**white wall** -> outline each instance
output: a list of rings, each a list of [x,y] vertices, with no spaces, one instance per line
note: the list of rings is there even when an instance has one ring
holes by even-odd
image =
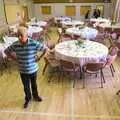
[[[76,14],[75,18],[78,19],[84,19],[84,16],[81,16],[80,13],[80,6],[85,6],[83,5],[87,6],[91,6],[92,9],[91,14],[92,16],[93,10],[94,9],[96,8],[96,5],[104,5],[104,17],[107,18],[111,17],[111,10],[110,12],[111,8],[109,7],[111,7],[110,3],[54,3],[52,4],[34,4],[33,13],[34,13],[34,17],[38,18],[39,19],[45,19],[47,17],[61,16],[65,16],[65,6],[71,5],[75,5],[76,7]],[[47,6],[51,6],[52,8],[52,14],[48,16],[49,15],[43,15],[41,14],[41,10],[40,10],[43,5]]]
[[[0,25],[2,25],[6,23],[4,11],[3,0],[0,0]]]
[[[5,4],[18,4],[17,0],[4,0],[5,2]]]
[[[33,9],[34,11],[33,6],[34,8],[33,2],[28,0],[27,3],[28,11],[29,19],[34,17],[34,12]]]

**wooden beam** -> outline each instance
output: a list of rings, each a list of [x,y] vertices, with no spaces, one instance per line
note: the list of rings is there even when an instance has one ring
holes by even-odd
[[[102,3],[106,1],[110,2],[112,0],[33,0],[34,3],[71,3],[71,1],[74,3]]]

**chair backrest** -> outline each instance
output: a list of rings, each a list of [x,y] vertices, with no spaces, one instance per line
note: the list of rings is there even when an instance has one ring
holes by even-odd
[[[112,28],[105,28],[105,32],[106,30],[109,34],[110,33],[112,32]]]
[[[71,62],[63,60],[60,60],[60,64],[62,68],[63,69],[67,71],[74,71],[75,69],[75,65]]]
[[[98,62],[100,63],[87,63],[84,67],[84,71],[88,71],[86,70],[90,71],[94,71],[93,72],[101,70],[103,68],[104,64],[103,62]]]
[[[108,57],[107,56],[107,61],[106,66],[110,66],[116,59],[118,52],[118,47],[114,46],[115,47],[110,47],[110,51]]]
[[[116,41],[115,44],[118,48],[120,51],[120,38],[119,41]]]
[[[113,56],[109,55],[107,59],[107,62],[105,66],[109,66],[116,60],[117,54]]]
[[[51,49],[55,48],[55,43],[51,42],[53,41],[48,41],[46,44],[49,49]]]
[[[99,33],[94,39],[91,40],[94,41],[104,44],[104,34],[103,33]]]
[[[114,41],[115,40],[117,39],[117,35],[114,31],[111,35],[111,37]]]
[[[111,46],[109,49],[109,54],[112,56],[114,56],[118,54],[118,50],[119,50],[117,46]]]
[[[38,31],[37,33],[33,33],[32,38],[35,39],[39,39],[39,35],[40,33]]]
[[[62,27],[61,20],[57,20],[57,27]]]

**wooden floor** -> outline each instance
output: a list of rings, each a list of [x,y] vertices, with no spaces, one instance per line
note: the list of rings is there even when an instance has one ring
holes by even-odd
[[[17,68],[15,65],[9,68],[10,69],[5,69],[3,75],[0,76],[0,120],[55,120],[120,120],[120,96],[117,96],[116,93],[120,88],[120,60],[119,56],[118,58],[114,65],[116,70],[115,77],[112,77],[109,68],[106,68],[104,71],[106,82],[104,85],[104,88],[100,88],[100,77],[90,76],[85,77],[87,81],[86,88],[82,90],[82,81],[78,76],[75,88],[72,87],[73,83],[74,82],[67,77],[64,77],[59,83],[58,80],[57,74],[53,73],[51,74],[54,74],[52,78],[50,84],[48,81],[50,77],[50,70],[49,68],[43,77],[41,73],[41,72],[43,68],[43,60],[39,61],[40,68],[38,72],[38,78],[37,80],[39,95],[41,95],[43,99],[43,101],[39,103],[35,102],[32,101],[30,105],[27,109],[23,109],[24,97],[23,87],[20,78]],[[54,29],[54,33],[50,33],[53,40],[56,40],[56,34]]]

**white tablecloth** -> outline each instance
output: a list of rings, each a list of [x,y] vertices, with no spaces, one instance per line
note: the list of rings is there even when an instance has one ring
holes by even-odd
[[[32,37],[33,33],[38,33],[43,31],[43,28],[39,27],[31,26],[29,26],[28,31],[28,36],[31,37]]]
[[[91,39],[95,38],[97,36],[98,32],[97,30],[92,28],[86,27],[82,29],[77,28],[73,27],[74,28],[70,28],[66,29],[66,33],[74,35],[80,35],[82,38]]]
[[[73,21],[63,21],[61,22],[64,28],[65,27],[68,25],[72,25],[74,27],[77,25],[83,25],[85,23],[81,21],[71,20]]]
[[[90,41],[89,40],[85,41],[80,46],[76,44],[77,42],[76,40],[72,40],[70,41],[65,41],[56,45],[55,48],[55,55],[57,59],[60,59],[68,61],[75,63],[80,63],[80,65],[83,65],[87,63],[88,62],[94,62],[92,61],[96,62],[94,61],[98,62],[102,59],[103,60],[105,60],[108,54],[108,48],[102,44],[96,42]]]
[[[93,18],[89,20],[92,22],[103,23],[110,23],[110,20],[109,19],[101,18],[96,18],[98,19]]]
[[[31,22],[27,24],[33,26],[31,25],[35,25],[39,27],[48,25],[47,24],[47,22],[43,21],[40,21],[36,22]]]
[[[43,31],[43,28],[39,26],[42,25],[43,25],[43,26],[47,24],[47,22],[43,22],[43,20],[41,23],[41,21],[36,24],[37,25],[38,23],[38,26],[33,26],[29,25],[28,30],[28,36],[31,37],[32,37],[33,33],[37,33]],[[14,32],[17,32],[19,26],[14,25],[10,27],[12,28]],[[32,22],[32,24],[36,25],[34,23],[36,22]],[[31,24],[30,22],[29,24]]]
[[[5,36],[4,39],[4,43],[0,43],[0,57],[3,56],[1,57],[6,57],[5,53],[4,52],[5,49],[9,46],[16,41],[18,41],[18,38],[16,37],[9,37]]]
[[[63,16],[59,17],[55,17],[55,22],[57,22],[57,20],[64,21],[71,21],[71,18]]]
[[[98,25],[99,27],[106,28],[116,29],[120,29],[120,25],[114,24],[116,25],[106,24],[108,23],[104,24],[106,23],[102,23]]]

